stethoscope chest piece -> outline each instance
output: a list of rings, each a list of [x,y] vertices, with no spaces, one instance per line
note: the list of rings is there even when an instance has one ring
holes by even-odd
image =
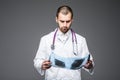
[[[52,43],[51,48],[53,51],[55,48],[55,47]]]

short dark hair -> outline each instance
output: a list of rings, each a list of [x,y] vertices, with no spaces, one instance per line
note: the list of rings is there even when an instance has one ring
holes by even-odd
[[[56,15],[57,18],[60,12],[65,15],[67,15],[70,11],[71,14],[71,18],[73,18],[73,12],[71,8],[72,7],[70,7],[66,5],[64,5],[60,6],[57,10]]]

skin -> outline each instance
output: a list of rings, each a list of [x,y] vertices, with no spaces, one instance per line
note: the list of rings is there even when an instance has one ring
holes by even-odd
[[[92,61],[91,60],[87,60],[89,61],[84,65],[85,68],[90,69],[93,67]]]
[[[50,68],[51,66],[50,67],[51,63],[49,60],[45,60],[42,64],[42,69],[45,70]]]
[[[56,16],[56,23],[58,24],[60,31],[64,33],[64,34],[70,29],[73,19],[71,17],[71,13],[69,13],[66,15],[65,15],[61,13],[60,12],[57,18]]]
[[[66,15],[65,15],[61,13],[60,12],[57,18],[56,16],[56,23],[58,24],[59,28],[59,30],[65,34],[66,33],[67,33],[70,28],[73,21],[73,19],[71,17],[71,13],[69,13]],[[45,60],[42,64],[42,69],[45,70],[50,68],[51,66],[50,67],[51,63],[49,60]],[[92,62],[93,61],[89,60],[88,61],[84,67],[88,69],[90,69],[93,65],[92,66]]]

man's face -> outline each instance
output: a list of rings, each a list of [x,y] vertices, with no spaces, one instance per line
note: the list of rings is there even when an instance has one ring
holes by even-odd
[[[66,15],[65,15],[61,13],[60,12],[57,18],[56,16],[56,21],[58,24],[59,28],[61,31],[61,32],[65,33],[69,30],[72,23],[71,13],[69,13]]]

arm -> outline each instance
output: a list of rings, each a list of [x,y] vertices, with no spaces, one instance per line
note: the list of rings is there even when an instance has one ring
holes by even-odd
[[[94,72],[94,62],[92,56],[92,55],[89,56],[91,57],[84,66],[83,68],[87,71],[92,75]]]
[[[95,66],[93,59],[93,58],[88,49],[86,40],[84,40],[83,43],[82,47],[83,49],[83,54],[88,54],[89,52],[90,55],[87,62],[84,66],[83,69],[87,71],[92,75],[94,72],[94,64]]]
[[[47,51],[46,45],[46,41],[45,37],[42,37],[40,42],[38,50],[34,59],[34,66],[38,72],[42,75],[44,75],[45,70],[48,69],[47,63],[49,66],[50,63],[47,59],[48,56]]]

